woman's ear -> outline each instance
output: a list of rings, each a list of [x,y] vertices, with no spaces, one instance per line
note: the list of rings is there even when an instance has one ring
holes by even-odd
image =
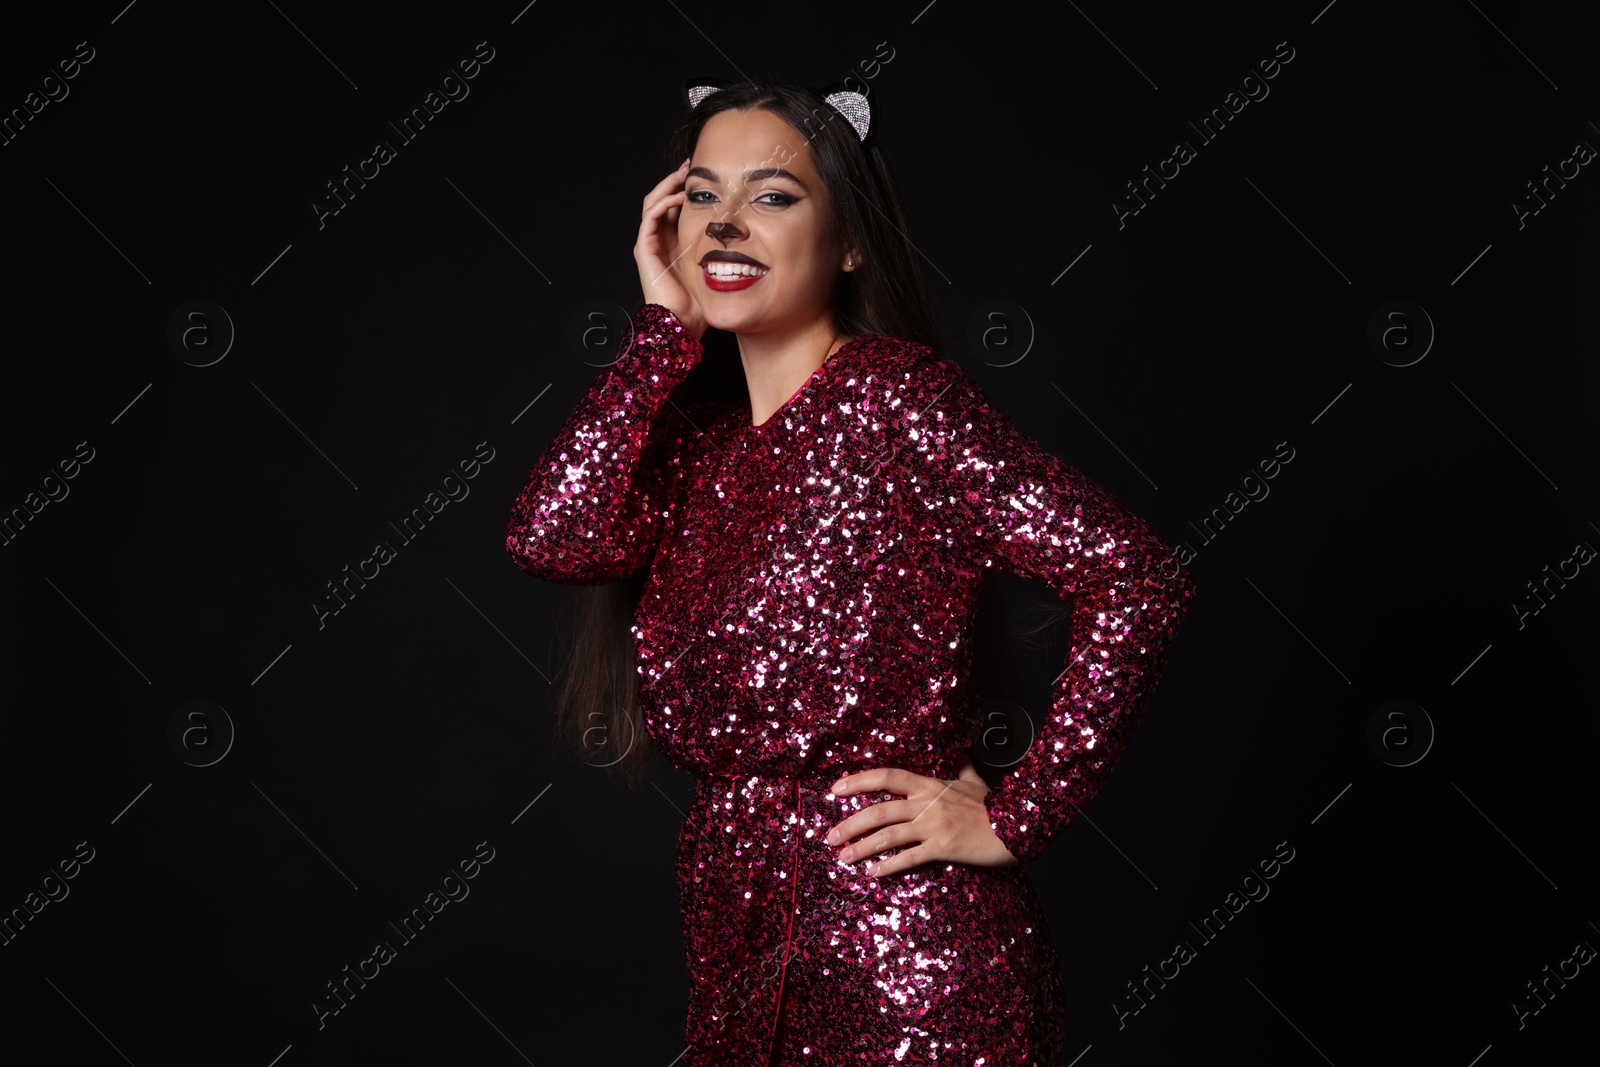
[[[851,271],[857,269],[862,265],[863,259],[858,249],[852,247],[845,252],[845,261],[842,265],[842,270]]]

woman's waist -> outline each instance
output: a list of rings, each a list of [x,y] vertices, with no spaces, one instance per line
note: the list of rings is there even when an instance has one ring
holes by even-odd
[[[872,864],[892,857],[917,842],[907,842],[847,861],[838,858],[842,846],[826,842],[827,832],[857,813],[904,796],[891,785],[838,795],[830,787],[843,773],[839,767],[828,766],[787,773],[696,774],[694,794],[681,827],[678,848],[679,872],[691,915],[699,902],[733,901],[733,911],[756,923],[771,903],[774,916],[787,915],[792,885],[799,885],[806,922],[826,924],[841,905],[879,908],[892,888],[868,872]],[[930,879],[952,888],[952,897],[966,899],[982,885],[1008,886],[1024,876],[1022,866],[984,868],[930,860],[891,880],[903,890]],[[929,777],[955,779],[956,768],[933,767]],[[931,790],[919,795],[932,799],[937,795]]]
[[[796,789],[827,793],[836,782],[847,776],[873,770],[895,769],[926,777],[948,780],[957,777],[963,757],[969,755],[964,747],[941,753],[925,753],[917,756],[888,753],[875,760],[856,760],[794,766],[780,761],[753,762],[744,764],[688,768],[697,779],[740,786],[745,789]],[[894,775],[885,775],[885,780],[892,780]]]
[[[936,711],[923,702],[916,721],[886,713],[874,720],[872,708],[863,713],[867,722],[841,722],[825,714],[790,713],[787,719],[777,719],[769,709],[740,708],[730,711],[701,704],[688,711],[680,702],[669,711],[642,696],[645,724],[660,751],[675,767],[699,777],[733,780],[752,778],[826,790],[843,776],[880,768],[894,768],[929,777],[955,779],[964,759],[979,740],[978,718],[951,702]]]

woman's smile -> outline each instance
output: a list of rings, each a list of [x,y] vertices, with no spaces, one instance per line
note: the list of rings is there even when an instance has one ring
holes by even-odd
[[[705,282],[710,289],[720,292],[731,292],[749,288],[757,283],[768,272],[745,266],[724,264],[708,264],[703,271]]]
[[[708,288],[720,292],[729,292],[749,288],[768,272],[770,268],[746,255],[730,251],[713,251],[707,253],[701,260],[702,274]]]

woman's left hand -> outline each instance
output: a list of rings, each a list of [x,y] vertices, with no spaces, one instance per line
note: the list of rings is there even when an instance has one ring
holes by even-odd
[[[850,862],[875,856],[892,847],[916,844],[868,868],[868,873],[877,876],[894,873],[926,862],[944,860],[985,867],[1007,867],[1020,862],[995,835],[983,800],[990,788],[976,771],[969,756],[964,755],[956,780],[937,779],[894,768],[873,768],[846,776],[834,795],[848,795],[862,791],[885,790],[905,798],[874,803],[835,825],[826,837],[829,844],[842,844],[862,835],[841,852],[841,861]]]

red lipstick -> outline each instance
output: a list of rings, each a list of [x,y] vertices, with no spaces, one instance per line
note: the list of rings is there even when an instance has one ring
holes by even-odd
[[[707,287],[717,292],[728,292],[746,289],[760,281],[766,275],[742,276],[730,278],[719,278],[703,270],[703,274]]]
[[[770,270],[766,265],[741,252],[729,250],[715,250],[705,253],[700,262],[707,287],[714,291],[729,292],[749,288]],[[713,273],[711,266],[722,263],[738,264],[758,272],[753,274],[747,274],[725,268],[721,274]]]

